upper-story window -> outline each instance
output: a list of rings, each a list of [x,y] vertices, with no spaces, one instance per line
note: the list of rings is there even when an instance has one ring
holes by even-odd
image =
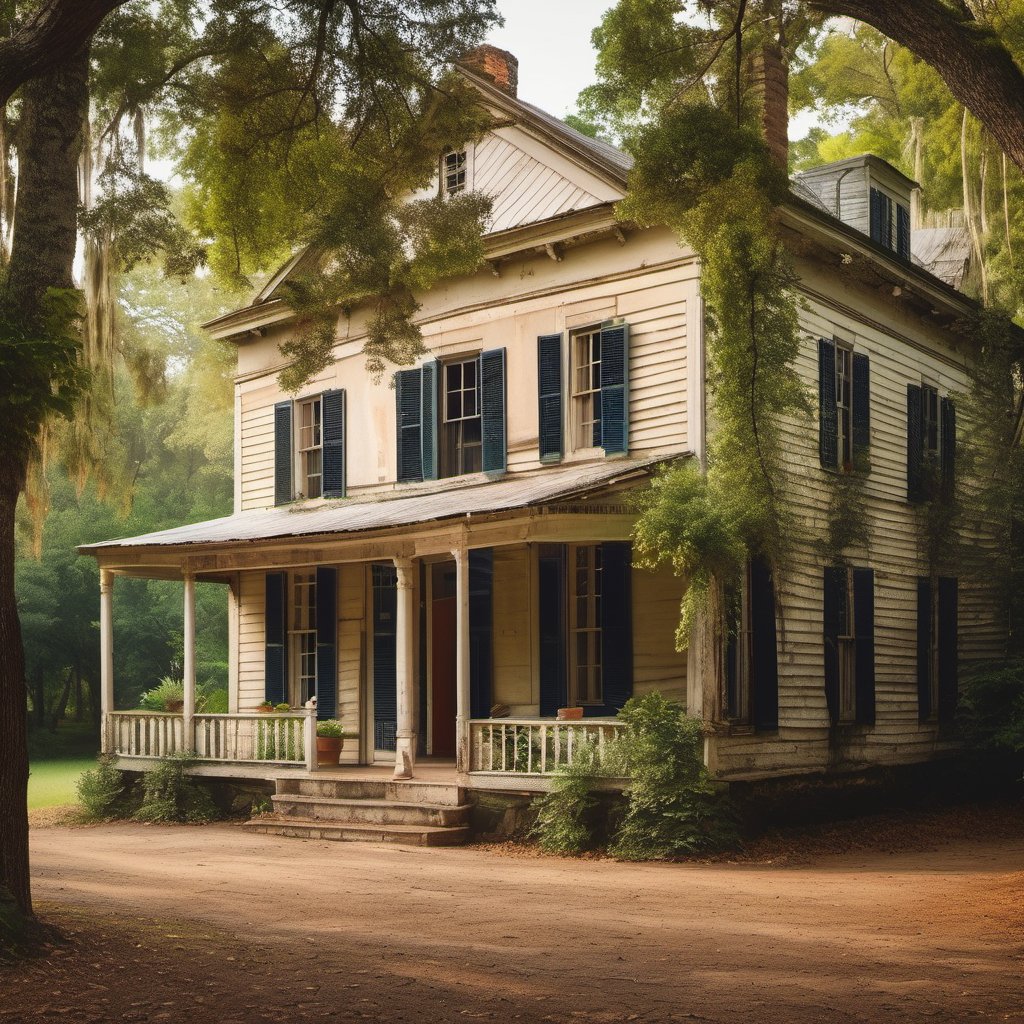
[[[572,339],[572,372],[573,388],[572,401],[573,445],[577,449],[601,446],[601,328],[592,328],[573,334]]]
[[[442,400],[443,427],[441,476],[446,477],[481,471],[481,412],[478,357],[443,364]]]
[[[341,498],[346,494],[346,398],[344,389],[325,390],[321,395],[276,403],[274,407],[273,435],[274,441],[274,504],[279,505],[301,498]]]
[[[823,467],[848,472],[868,469],[867,459],[870,443],[870,365],[868,355],[853,350],[852,345],[834,338],[821,338],[819,342],[819,439],[820,459]]]
[[[922,434],[923,452],[926,459],[936,460],[940,457],[941,437],[939,422],[940,416],[940,407],[938,389],[929,385],[922,385]]]
[[[956,412],[954,400],[948,396],[941,396],[936,385],[922,383],[907,385],[907,476],[909,501],[938,500],[948,502],[953,499],[955,486],[956,426]]]
[[[300,483],[299,492],[308,498],[318,498],[323,494],[322,481],[323,458],[322,429],[322,399],[318,396],[299,403],[298,416],[298,444]]]
[[[851,349],[842,345],[836,345],[836,395],[838,438],[838,456],[840,465],[845,468],[853,464],[853,402],[852,397],[853,383],[852,360],[853,354]]]
[[[869,192],[870,200],[870,233],[873,240],[903,258],[910,260],[910,220],[908,207],[894,199],[880,188],[871,187]]]
[[[467,186],[468,156],[466,149],[450,151],[442,156],[441,167],[441,183],[443,195],[453,195],[465,190]]]

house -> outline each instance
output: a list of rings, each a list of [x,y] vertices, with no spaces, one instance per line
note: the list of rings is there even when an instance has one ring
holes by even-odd
[[[463,789],[539,790],[586,730],[603,744],[617,731],[616,714],[629,695],[661,690],[707,723],[707,765],[724,780],[919,762],[957,749],[949,723],[956,702],[958,666],[998,651],[1001,638],[994,600],[981,580],[933,575],[924,554],[918,508],[923,467],[935,462],[952,481],[956,447],[955,396],[966,389],[970,340],[949,330],[975,303],[911,260],[910,181],[877,157],[860,158],[799,175],[781,221],[796,260],[802,304],[799,372],[820,402],[816,424],[792,421],[785,429],[787,470],[800,485],[792,513],[822,533],[829,475],[853,472],[855,450],[871,451],[863,486],[869,541],[851,547],[844,565],[827,564],[816,544],[803,542],[784,581],[754,563],[747,574],[738,629],[726,649],[677,651],[673,640],[684,584],[670,572],[639,570],[631,565],[632,494],[668,461],[705,457],[707,434],[704,325],[698,261],[666,228],[638,229],[615,218],[631,164],[628,156],[516,98],[516,58],[485,46],[464,70],[499,123],[483,140],[439,159],[437,187],[444,194],[471,187],[494,197],[483,268],[419,297],[426,357],[377,384],[364,368],[365,314],[339,315],[335,362],[297,395],[282,394],[277,379],[293,316],[277,292],[288,266],[251,303],[206,325],[213,337],[235,344],[235,511],[226,518],[83,548],[101,566],[104,747],[128,765],[145,765],[175,749],[195,749],[205,773],[295,779],[312,767],[313,715],[341,719],[347,737],[338,774],[384,765],[401,781],[441,764]],[[181,714],[149,715],[113,707],[111,589],[120,576],[184,581],[186,706]],[[230,591],[230,714],[196,714],[194,699],[194,582],[219,581]],[[265,699],[301,710],[262,717],[255,709]],[[583,707],[583,724],[556,720],[559,707]]]

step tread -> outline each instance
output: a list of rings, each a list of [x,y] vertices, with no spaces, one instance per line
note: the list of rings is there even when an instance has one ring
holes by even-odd
[[[391,836],[425,840],[429,843],[430,839],[468,840],[472,832],[467,825],[448,826],[393,824],[386,825],[370,823],[331,821],[288,816],[266,815],[247,821],[243,827],[252,831],[274,833],[286,830],[318,833],[318,838],[333,838],[323,833],[337,833],[340,840],[345,833],[350,836],[382,837]]]
[[[465,811],[471,809],[471,804],[438,804],[434,803],[392,800],[383,798],[340,797],[285,793],[272,795],[271,800],[276,803],[324,804],[339,806],[378,807],[380,808],[452,812],[450,811]]]

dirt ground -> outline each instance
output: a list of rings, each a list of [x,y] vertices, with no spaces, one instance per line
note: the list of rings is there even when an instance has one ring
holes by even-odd
[[[540,1021],[846,1022],[1024,1020],[1024,831],[993,821],[974,838],[934,836],[922,825],[919,840],[857,849],[833,838],[794,857],[775,840],[756,858],[735,863],[650,865],[509,855],[487,848],[436,850],[298,840],[248,834],[235,826],[165,827],[122,824],[83,828],[57,824],[33,831],[33,862],[38,910],[67,936],[45,956],[0,972],[0,1022],[168,1021],[195,1024],[337,1020],[452,1022],[473,1019]]]

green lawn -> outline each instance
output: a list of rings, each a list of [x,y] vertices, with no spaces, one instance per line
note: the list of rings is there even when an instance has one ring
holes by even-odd
[[[30,774],[28,786],[28,808],[33,809],[74,804],[78,803],[76,784],[78,778],[83,771],[95,767],[95,758],[87,759],[62,759],[35,761],[30,764]]]

